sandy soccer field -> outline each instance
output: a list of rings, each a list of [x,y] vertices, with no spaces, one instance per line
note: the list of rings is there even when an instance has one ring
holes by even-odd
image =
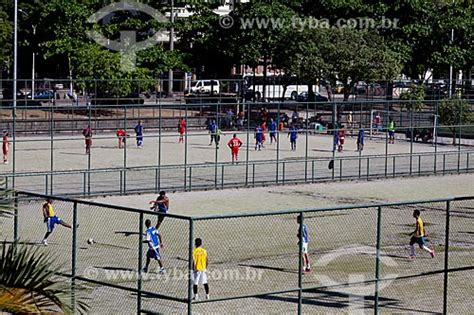
[[[296,288],[298,283],[298,255],[296,214],[278,214],[280,215],[195,221],[193,237],[201,237],[210,257],[210,276],[211,298],[216,299]],[[339,205],[370,204],[375,202],[413,200],[469,195],[474,193],[474,175],[458,175],[365,182],[351,182],[180,193],[169,193],[172,213],[201,216],[215,214],[270,212],[288,209],[317,208]],[[305,221],[309,227],[310,247],[313,271],[303,277],[303,287],[331,286],[305,292],[303,296],[303,314],[332,314],[344,312],[371,312],[374,298],[374,288],[372,284],[348,287],[337,286],[342,283],[363,281],[374,277],[377,216],[376,208],[367,207],[363,209],[305,213]],[[433,202],[428,204],[391,207],[383,208],[381,221],[382,277],[405,276],[424,273],[423,276],[383,283],[380,300],[384,313],[429,313],[442,311],[443,274],[434,272],[443,268],[445,229],[445,202]],[[77,231],[77,268],[79,275],[117,285],[136,289],[137,279],[140,218],[138,214],[100,207],[78,205],[77,220],[80,225]],[[468,302],[473,295],[472,272],[461,268],[472,267],[473,260],[474,232],[472,226],[474,201],[463,201],[451,204],[450,268],[459,268],[449,276],[449,301],[450,313],[469,314],[472,307]],[[161,229],[164,242],[163,261],[168,270],[166,277],[156,273],[157,264],[152,265],[152,270],[142,283],[145,291],[180,299],[187,298],[187,281],[184,276],[187,269],[189,224],[186,220],[167,218]],[[196,303],[192,308],[197,314],[296,313],[298,299],[296,294],[278,294],[278,295],[210,303]],[[92,313],[133,313],[136,308],[136,294],[98,285],[86,284],[86,295],[92,297]],[[41,240],[45,230],[40,215],[41,199],[19,203],[19,236],[34,246]],[[432,244],[439,254],[433,259],[419,250],[416,261],[408,261],[408,233],[414,229],[414,220],[411,215],[415,208],[420,209]],[[50,246],[40,248],[56,254],[65,271],[70,270],[72,237],[70,230],[58,226],[50,239]],[[186,312],[186,305],[175,301],[163,300],[144,294],[142,310],[168,314]],[[147,203],[156,195],[136,195],[93,199],[98,202],[147,209]],[[57,201],[54,205],[58,215],[68,222],[72,222],[72,204]],[[2,234],[11,237],[11,220],[2,223]],[[94,238],[98,243],[91,245],[87,244],[87,238]],[[152,214],[143,217],[157,220]]]

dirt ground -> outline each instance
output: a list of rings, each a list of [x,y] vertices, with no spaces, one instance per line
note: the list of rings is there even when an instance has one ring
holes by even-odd
[[[210,258],[210,276],[211,298],[216,299],[296,288],[298,283],[298,255],[296,214],[278,214],[280,215],[195,221],[193,237],[202,237]],[[312,209],[333,206],[439,198],[472,195],[474,191],[474,174],[383,180],[364,182],[350,182],[179,193],[169,193],[171,213],[198,216],[238,213],[272,212],[290,209]],[[377,210],[370,207],[360,209],[305,213],[305,221],[308,226],[310,242],[309,251],[312,262],[312,273],[304,275],[302,285],[307,288],[321,286],[329,287],[305,292],[303,296],[303,314],[373,313],[374,288],[372,284],[343,287],[339,284],[373,279],[375,272],[375,258]],[[386,278],[424,273],[424,276],[382,282],[380,301],[383,313],[438,313],[442,311],[443,275],[431,272],[444,268],[445,202],[434,202],[429,204],[383,208],[381,223],[381,276]],[[136,287],[139,256],[139,228],[142,223],[138,214],[106,208],[78,205],[77,221],[80,225],[77,231],[77,266],[79,275],[132,288]],[[187,298],[187,281],[183,276],[187,268],[189,224],[186,220],[167,218],[161,229],[163,240],[163,262],[168,270],[166,277],[156,273],[157,264],[153,263],[151,271],[143,281],[143,290],[176,298]],[[277,294],[277,295],[210,303],[197,303],[192,306],[195,314],[296,314],[298,298],[296,294]],[[451,204],[449,268],[473,267],[474,231],[472,227],[474,201],[464,201]],[[108,287],[86,284],[87,289],[84,294],[92,298],[92,313],[111,314],[136,312],[136,295]],[[472,307],[470,300],[474,293],[471,271],[461,270],[449,274],[449,313],[470,314]],[[19,235],[34,246],[41,240],[45,229],[41,221],[41,199],[19,204]],[[429,240],[439,254],[433,259],[418,249],[418,258],[414,261],[408,260],[408,233],[414,229],[412,214],[414,208],[420,209],[429,234]],[[50,247],[38,247],[56,254],[62,270],[70,271],[72,238],[70,230],[58,226],[50,238]],[[186,304],[157,298],[144,294],[142,310],[151,312],[169,314],[186,312]],[[131,196],[96,198],[96,202],[146,209],[148,201],[154,199],[156,195],[135,195]],[[72,204],[57,201],[55,206],[58,216],[72,223]],[[2,225],[2,235],[11,238],[12,222],[5,220]],[[89,246],[86,241],[92,237],[97,243]],[[157,220],[152,214],[143,217]],[[200,288],[201,300],[205,296]]]

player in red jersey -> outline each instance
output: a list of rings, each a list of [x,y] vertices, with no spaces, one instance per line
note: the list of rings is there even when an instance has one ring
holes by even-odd
[[[83,129],[82,133],[85,138],[85,142],[86,150],[85,154],[90,154],[90,149],[92,145],[92,130],[89,124],[87,127]]]
[[[118,145],[119,149],[123,148],[123,147],[125,144],[125,140],[127,135],[125,130],[123,129],[118,129],[116,133],[116,135],[118,138]]]
[[[243,143],[242,142],[237,136],[236,134],[233,134],[233,138],[229,140],[228,144],[227,144],[230,149],[231,149],[232,159],[232,165],[234,162],[238,163],[238,154],[239,150]]]
[[[186,128],[186,120],[183,118],[179,121],[178,126],[178,131],[180,135],[178,143],[180,143],[184,142],[184,135]]]
[[[8,131],[4,131],[3,134],[3,143],[2,147],[3,153],[3,160],[4,164],[8,164],[8,155],[10,142],[9,141],[9,135]]]

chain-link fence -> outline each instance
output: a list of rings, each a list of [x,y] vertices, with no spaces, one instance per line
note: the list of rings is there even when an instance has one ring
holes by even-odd
[[[57,226],[48,239],[48,246],[41,249],[55,254],[57,266],[52,266],[62,275],[72,279],[72,284],[77,290],[77,300],[83,296],[90,297],[91,312],[150,313],[273,313],[384,312],[408,313],[416,312],[470,314],[471,308],[468,302],[473,292],[472,281],[474,234],[471,222],[474,217],[474,197],[457,198],[411,202],[316,209],[291,210],[283,212],[191,217],[168,214],[159,229],[162,240],[161,258],[167,273],[162,274],[153,260],[147,273],[142,270],[146,261],[145,220],[150,219],[153,226],[158,218],[155,212],[57,197],[50,197],[57,216],[73,228]],[[42,246],[43,232],[41,208],[47,196],[18,192],[16,202],[16,217],[2,224],[2,236],[9,240],[17,239],[31,246]],[[188,275],[193,265],[194,238],[201,238],[208,255],[207,273],[210,290],[208,300],[202,287],[197,288],[200,299],[193,300],[193,282]],[[415,210],[420,212],[424,230],[424,240],[410,238],[416,226]],[[3,229],[9,222],[11,227]]]

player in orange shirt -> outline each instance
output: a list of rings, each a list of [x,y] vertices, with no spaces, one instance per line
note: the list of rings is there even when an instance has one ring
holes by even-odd
[[[183,118],[179,121],[178,126],[178,131],[180,135],[178,143],[180,143],[184,142],[184,135],[186,128],[186,120]]]
[[[262,131],[262,147],[264,147],[263,144],[264,144],[266,140],[266,136],[267,126],[266,121],[263,121],[261,125]]]
[[[236,134],[233,134],[233,138],[229,140],[228,144],[227,144],[230,149],[231,149],[232,159],[232,165],[234,162],[238,163],[238,154],[239,150],[243,143],[242,142],[237,136]]]
[[[116,133],[116,135],[118,138],[118,146],[120,150],[125,144],[125,140],[127,135],[125,130],[123,129],[118,129]]]

